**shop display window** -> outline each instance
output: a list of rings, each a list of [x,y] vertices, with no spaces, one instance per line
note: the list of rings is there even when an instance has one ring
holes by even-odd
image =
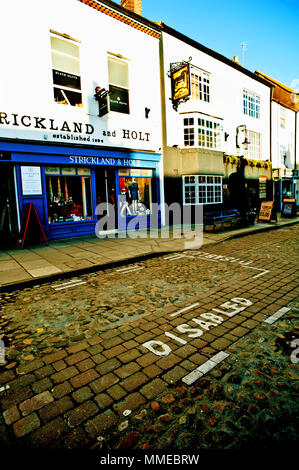
[[[152,200],[151,177],[146,177],[142,176],[138,177],[134,177],[132,173],[139,171],[141,175],[151,176],[151,170],[131,170],[130,176],[119,176],[119,210],[121,216],[147,215],[151,214]]]
[[[74,222],[85,220],[92,220],[92,207],[91,184],[91,176],[79,176],[77,168],[73,168],[75,175],[71,176],[64,175],[62,170],[60,170],[60,175],[54,174],[48,174],[46,169],[46,176],[47,198],[49,223]]]

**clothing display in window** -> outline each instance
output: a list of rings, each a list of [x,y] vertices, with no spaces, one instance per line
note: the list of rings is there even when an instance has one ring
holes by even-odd
[[[137,182],[133,179],[131,185],[129,185],[129,191],[130,197],[132,201],[132,209],[134,214],[136,213],[138,208],[139,194],[139,190]]]
[[[152,195],[151,182],[151,178],[141,176],[136,178],[120,176],[119,179],[119,211],[121,216],[147,215],[151,213]]]
[[[92,216],[91,189],[91,182],[89,177],[76,176],[76,172],[74,176],[46,176],[47,185],[48,213],[48,223],[71,222],[85,220],[91,220]]]

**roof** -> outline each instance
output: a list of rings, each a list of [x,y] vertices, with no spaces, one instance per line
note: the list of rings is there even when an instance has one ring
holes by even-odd
[[[90,7],[118,20],[153,37],[160,38],[160,28],[153,22],[125,8],[120,5],[113,2],[109,0],[77,0],[83,3]]]
[[[297,112],[299,111],[299,93],[276,80],[259,71],[255,71],[255,74],[260,77],[269,82],[274,88],[273,96],[272,100],[276,102],[287,108]]]
[[[182,41],[216,59],[235,69],[244,74],[268,87],[274,86],[266,80],[254,74],[254,73],[243,67],[237,62],[235,62],[219,53],[211,49],[210,49],[194,40],[183,34],[179,32],[162,22],[156,22],[160,27],[162,31],[171,35]]]

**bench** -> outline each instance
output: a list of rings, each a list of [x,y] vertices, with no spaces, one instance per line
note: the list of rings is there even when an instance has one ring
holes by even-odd
[[[206,212],[204,215],[204,231],[207,224],[208,225],[213,225],[213,230],[215,229],[216,225],[222,224],[220,225],[222,229],[225,222],[230,222],[232,227],[234,222],[239,222],[241,219],[239,211],[236,209],[229,209],[227,210],[218,211],[212,212]]]

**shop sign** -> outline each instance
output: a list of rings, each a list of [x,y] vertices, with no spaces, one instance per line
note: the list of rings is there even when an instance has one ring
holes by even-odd
[[[40,167],[23,166],[21,167],[22,187],[22,191],[24,196],[41,195],[42,193],[41,174]]]
[[[259,176],[259,198],[262,199],[266,199],[266,189],[267,177],[265,176]]]
[[[281,169],[281,177],[286,178],[292,178],[293,174],[293,170],[291,169],[283,168],[285,169]]]
[[[76,143],[108,145],[122,146],[126,148],[141,148],[148,150],[161,143],[157,133],[157,125],[153,129],[154,135],[146,129],[135,128],[126,128],[126,119],[124,116],[124,123],[119,127],[107,129],[107,123],[104,123],[96,117],[91,117],[89,122],[84,122],[74,121],[70,119],[64,120],[35,115],[26,114],[10,113],[0,111],[0,128],[12,134],[14,138],[18,138],[19,136],[32,139],[36,138],[40,140],[49,140],[53,142],[61,142],[71,144]],[[123,102],[121,96],[117,106],[127,106],[128,103]],[[4,154],[0,159],[4,159]],[[27,135],[24,130],[29,133]],[[5,157],[9,157],[8,153]]]
[[[112,166],[129,167],[140,167],[141,164],[140,160],[127,159],[111,158],[97,157],[75,156],[69,156],[69,164],[98,165]]]
[[[280,173],[279,169],[273,169],[272,174],[273,181],[274,180],[279,180],[280,174]]]

